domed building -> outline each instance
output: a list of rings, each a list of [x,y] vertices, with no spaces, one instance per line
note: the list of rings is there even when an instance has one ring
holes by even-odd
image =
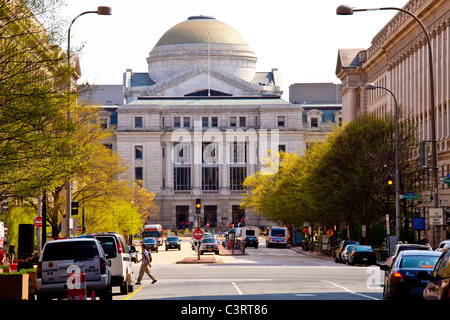
[[[169,29],[158,41],[147,58],[148,66],[148,73],[134,73],[129,69],[125,74],[125,98],[129,101],[140,96],[247,96],[282,95],[279,73],[275,68],[270,72],[260,73],[256,72],[257,57],[245,40],[236,30],[226,24],[208,16],[193,16]]]
[[[265,167],[270,149],[273,155],[279,150],[301,154],[308,144],[323,139],[325,132],[322,128],[304,128],[304,112],[300,105],[290,103],[282,99],[281,81],[277,68],[267,72],[256,72],[257,57],[245,39],[232,27],[209,16],[193,16],[174,26],[162,35],[147,57],[148,71],[139,73],[128,70],[124,73],[123,92],[125,104],[116,106],[104,106],[103,127],[114,126],[115,137],[108,145],[129,163],[129,177],[141,181],[146,188],[155,193],[155,201],[161,211],[158,219],[151,218],[149,222],[162,224],[165,229],[177,229],[199,225],[226,231],[230,223],[236,226],[241,223],[263,227],[274,224],[253,211],[240,208],[245,191],[243,184],[246,177],[261,170],[269,174],[278,171],[278,161],[272,161],[272,168]],[[201,213],[197,214],[195,207],[197,198],[201,201]]]

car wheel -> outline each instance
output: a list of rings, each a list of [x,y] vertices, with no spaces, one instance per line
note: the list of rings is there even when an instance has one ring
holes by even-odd
[[[100,300],[108,301],[112,301],[112,287],[110,286],[109,285],[106,289],[102,290],[102,291],[100,295]]]

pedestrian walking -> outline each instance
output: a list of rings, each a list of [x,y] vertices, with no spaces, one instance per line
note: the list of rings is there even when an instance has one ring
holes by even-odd
[[[15,245],[12,243],[11,243],[8,250],[9,258],[10,263],[11,265],[14,261],[15,255]]]
[[[138,261],[136,262],[138,262],[142,261],[139,272],[138,281],[137,279],[136,285],[140,285],[145,272],[152,280],[152,284],[153,284],[158,281],[151,275],[150,270],[152,260],[151,253],[147,251],[147,249],[146,244],[142,244],[142,259]]]

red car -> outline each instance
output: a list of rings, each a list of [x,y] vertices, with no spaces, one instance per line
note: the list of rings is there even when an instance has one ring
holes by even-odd
[[[447,249],[441,256],[437,262],[433,271],[430,276],[426,271],[419,272],[416,277],[423,280],[429,280],[423,292],[423,298],[426,300],[450,300],[450,249]]]

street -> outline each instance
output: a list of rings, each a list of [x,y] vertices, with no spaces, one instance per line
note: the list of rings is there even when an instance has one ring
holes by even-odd
[[[188,264],[176,263],[187,257],[197,257],[196,252],[191,250],[190,239],[183,238],[181,251],[177,250],[164,251],[164,246],[160,247],[159,253],[152,252],[153,261],[151,271],[153,276],[159,281],[151,285],[151,280],[145,274],[140,286],[136,285],[134,292],[127,295],[120,295],[118,288],[114,289],[113,300],[139,300],[156,299],[179,300],[382,300],[383,275],[377,266],[349,266],[335,263],[330,257],[320,257],[312,253],[308,255],[291,249],[275,248],[266,248],[265,242],[261,237],[258,249],[246,248],[246,255],[236,255],[232,256],[208,254],[203,256],[214,256],[218,263],[202,263]],[[137,278],[140,264],[134,264],[135,277]]]

